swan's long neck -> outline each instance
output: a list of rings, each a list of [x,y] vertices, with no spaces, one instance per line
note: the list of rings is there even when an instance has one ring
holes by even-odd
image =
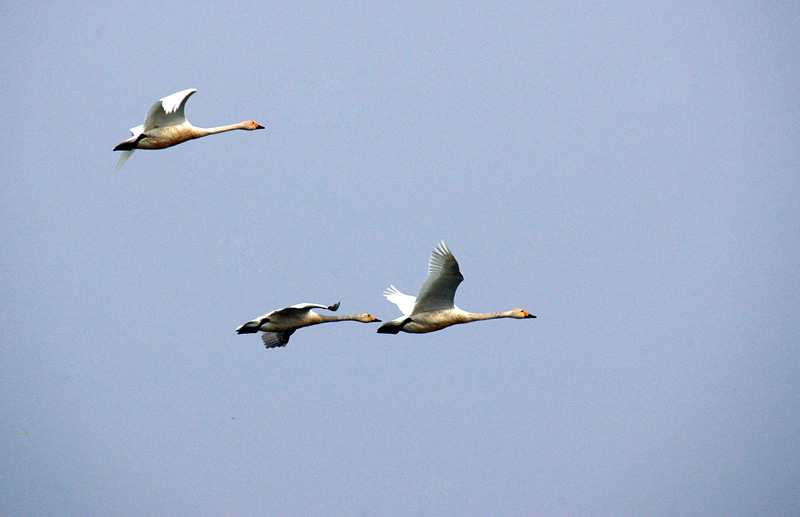
[[[198,138],[214,134],[240,129],[248,129],[247,124],[248,124],[247,120],[236,124],[227,125],[209,128],[204,128],[194,127],[195,138]]]
[[[504,312],[478,313],[473,313],[465,312],[464,317],[465,322],[494,319],[503,318],[509,318],[514,317],[513,311],[506,311]]]
[[[321,323],[341,321],[360,321],[360,316],[355,314],[349,315],[319,315],[320,319],[317,323]]]

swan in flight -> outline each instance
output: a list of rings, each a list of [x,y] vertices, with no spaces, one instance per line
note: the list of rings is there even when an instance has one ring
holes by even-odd
[[[460,271],[456,259],[442,240],[430,256],[428,276],[416,297],[402,293],[392,285],[384,294],[387,299],[398,306],[404,316],[385,323],[378,328],[377,333],[396,334],[401,331],[409,333],[426,333],[440,330],[452,325],[481,320],[501,318],[515,318],[520,319],[537,317],[521,309],[514,309],[506,312],[486,313],[469,313],[455,306],[454,299],[457,288],[464,278]]]
[[[367,313],[348,315],[322,315],[312,311],[313,308],[326,309],[335,312],[339,307],[340,301],[330,306],[307,303],[298,304],[271,312],[237,327],[236,332],[240,334],[263,332],[262,339],[267,348],[284,347],[288,342],[290,337],[296,329],[316,324],[339,321],[356,321],[366,323],[382,321]]]
[[[186,118],[184,114],[185,105],[189,97],[197,91],[196,89],[187,89],[165,97],[158,101],[148,110],[144,124],[130,129],[132,136],[115,147],[113,151],[123,151],[116,167],[118,171],[136,149],[162,149],[176,145],[191,139],[200,138],[209,135],[239,129],[248,130],[264,129],[264,127],[253,121],[246,121],[231,125],[209,128],[201,128],[193,126]]]

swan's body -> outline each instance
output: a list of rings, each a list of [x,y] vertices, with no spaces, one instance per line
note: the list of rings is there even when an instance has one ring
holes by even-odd
[[[238,129],[247,130],[264,129],[254,121],[246,121],[230,125],[211,128],[201,128],[193,126],[185,117],[184,110],[186,102],[191,95],[197,91],[196,89],[187,89],[165,97],[158,101],[148,110],[144,124],[130,129],[132,136],[115,147],[113,151],[123,151],[116,167],[119,170],[135,149],[162,149],[176,145],[186,141],[214,134]]]
[[[326,309],[332,311],[336,311],[341,303],[338,302],[330,306],[307,303],[299,304],[273,311],[246,323],[237,328],[236,332],[240,334],[249,333],[263,332],[262,339],[267,348],[283,347],[287,344],[291,335],[299,328],[322,323],[340,321],[356,321],[366,323],[381,321],[367,313],[359,314],[332,316],[319,314],[310,310],[314,308]]]
[[[401,331],[409,333],[426,333],[440,330],[452,325],[497,318],[536,318],[525,310],[515,309],[506,312],[484,313],[471,313],[458,308],[454,303],[455,292],[464,278],[459,269],[458,262],[442,240],[431,255],[428,276],[416,297],[404,294],[392,286],[383,294],[387,299],[398,306],[404,316],[385,323],[378,328],[378,333],[396,334]]]

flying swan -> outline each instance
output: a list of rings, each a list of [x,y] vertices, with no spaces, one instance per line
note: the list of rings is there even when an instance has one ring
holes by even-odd
[[[484,313],[469,313],[455,306],[454,299],[457,288],[464,278],[460,271],[456,259],[442,240],[430,256],[428,276],[416,297],[404,294],[392,285],[384,292],[384,296],[401,310],[403,316],[385,323],[378,328],[377,333],[396,334],[401,331],[409,333],[426,333],[440,330],[452,325],[497,318],[515,318],[520,319],[537,317],[521,309],[514,309],[506,312]]]
[[[116,146],[113,151],[123,151],[116,167],[118,171],[136,149],[164,149],[184,142],[191,139],[200,138],[209,135],[239,129],[248,130],[265,129],[256,122],[250,120],[231,125],[209,128],[201,128],[193,126],[186,118],[184,114],[185,105],[189,97],[197,91],[196,89],[187,89],[165,97],[158,101],[148,110],[144,124],[130,129],[132,136],[128,139]]]
[[[307,303],[298,304],[271,312],[237,327],[236,332],[240,334],[263,332],[262,339],[267,349],[286,346],[290,337],[296,329],[316,324],[339,321],[356,321],[366,323],[382,321],[367,313],[348,315],[322,315],[312,311],[313,307],[335,311],[339,308],[340,301],[330,306]]]

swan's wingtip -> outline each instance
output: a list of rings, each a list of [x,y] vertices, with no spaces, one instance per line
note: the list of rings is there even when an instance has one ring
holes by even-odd
[[[383,295],[388,298],[392,296],[397,294],[401,294],[401,293],[395,286],[391,285],[389,287],[384,290]]]
[[[128,159],[133,154],[134,150],[133,149],[126,151],[122,151],[119,159],[115,167],[115,170],[119,171],[123,166]]]
[[[437,256],[444,257],[451,255],[452,257],[452,253],[447,245],[444,240],[441,240],[434,249],[431,254],[432,259]]]
[[[188,88],[175,93],[168,96],[166,97],[177,96],[178,96],[182,98],[197,92],[198,90],[195,88]]]

